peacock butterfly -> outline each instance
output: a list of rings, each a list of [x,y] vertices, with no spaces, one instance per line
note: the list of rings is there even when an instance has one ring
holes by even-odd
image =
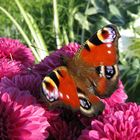
[[[118,31],[115,25],[108,25],[99,30],[84,43],[77,52],[75,56],[71,58],[63,56],[63,65],[56,68],[51,73],[44,77],[41,88],[41,94],[43,98],[50,108],[54,108],[62,106],[69,107],[73,110],[76,111],[80,110],[81,113],[89,117],[96,115],[103,111],[104,107],[103,102],[99,99],[102,98],[109,97],[117,87],[119,75],[118,62],[119,57],[118,52],[118,40],[120,36]]]

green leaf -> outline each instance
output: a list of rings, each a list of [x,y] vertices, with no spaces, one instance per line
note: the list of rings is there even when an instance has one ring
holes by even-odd
[[[109,4],[109,8],[112,14],[118,16],[122,17],[121,16],[121,14],[119,10],[115,5],[111,4],[110,6]]]
[[[122,17],[113,15],[110,20],[111,20],[111,22],[118,25],[123,26],[125,23]]]
[[[91,0],[91,2],[95,8],[98,13],[104,13],[108,12],[109,8],[108,10],[108,4],[107,0]]]
[[[86,15],[90,16],[91,15],[97,14],[99,12],[94,8],[93,7],[91,8],[86,9],[85,14]]]
[[[90,30],[90,23],[88,21],[86,16],[79,12],[75,14],[75,18],[81,25],[83,29]]]
[[[140,68],[140,64],[139,59],[134,59],[133,63],[132,64],[132,68],[133,66],[134,70],[138,70]]]
[[[30,21],[31,25],[33,29],[33,32],[31,29],[32,36],[33,36],[38,49],[38,52],[41,57],[41,59],[45,58],[49,53],[47,49],[47,47],[44,40],[42,35],[37,24],[36,23],[33,17],[28,13],[25,14],[28,16],[28,17]]]

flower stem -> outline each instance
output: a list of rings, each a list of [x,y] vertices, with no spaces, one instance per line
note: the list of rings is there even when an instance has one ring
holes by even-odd
[[[60,39],[60,31],[59,22],[58,15],[57,4],[57,0],[53,0],[53,4],[54,18],[54,27],[56,36],[56,40],[57,48],[58,49],[62,47],[62,43]]]

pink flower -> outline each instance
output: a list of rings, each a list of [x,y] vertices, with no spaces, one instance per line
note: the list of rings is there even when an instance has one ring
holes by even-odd
[[[34,61],[34,58],[32,54],[31,50],[17,40],[16,40],[9,38],[0,38],[0,58],[6,58],[10,60],[14,60],[19,62],[25,66],[29,67],[29,66],[33,65]]]
[[[8,38],[0,38],[0,79],[5,76],[11,78],[15,75],[20,73],[25,70],[29,67],[33,65],[34,61],[34,58],[29,48],[22,44],[17,40],[12,39]]]
[[[40,75],[36,73],[31,73],[33,72],[29,73],[28,73],[17,75],[14,77],[12,79],[13,82],[16,86],[17,87],[21,90],[26,90],[30,91],[30,93],[34,96],[39,99],[40,97],[41,88],[41,84],[42,80]]]
[[[19,89],[20,90],[25,91],[29,91],[30,93],[31,94],[39,100],[40,99],[41,85],[42,80],[40,75],[36,73],[32,73],[32,71],[27,71],[21,74],[15,75],[12,79],[8,79],[7,77],[2,78],[1,81],[0,85],[0,89],[5,89],[9,87],[14,87]]]
[[[36,65],[35,66],[34,70],[41,74],[41,75],[45,76],[49,73],[54,69],[59,66],[62,65],[60,59],[61,61],[61,56],[66,56],[73,57],[75,53],[76,53],[80,46],[79,44],[75,43],[71,43],[54,52],[45,58],[43,61]]]
[[[93,119],[91,123],[90,129],[86,129],[82,131],[82,135],[80,136],[78,140],[139,140],[140,138],[140,106],[135,103],[123,103],[121,104],[116,104],[116,106],[110,108],[110,110],[105,110],[102,115],[97,118],[98,119]]]
[[[76,114],[75,116],[72,111],[64,109],[57,109],[53,111],[48,110],[47,106],[43,103],[38,100],[37,102],[47,111],[44,112],[46,113],[42,115],[45,116],[50,125],[51,126],[47,127],[46,132],[49,133],[49,139],[54,138],[58,140],[63,140],[68,139],[66,140],[76,139],[79,135],[83,126],[80,121]],[[27,74],[17,75],[11,79],[9,79],[6,77],[2,78],[0,84],[0,90],[2,93],[9,92],[13,91],[13,89],[17,89],[20,90],[21,95],[20,96],[24,95],[24,93],[28,92],[28,94],[33,95],[36,97],[38,97],[39,96],[40,92],[40,85],[41,81],[39,76],[36,74],[30,73]],[[25,100],[29,101],[28,100],[25,96],[24,99]],[[33,106],[35,105],[33,102]],[[15,96],[17,96],[16,93]],[[68,117],[71,116],[70,118]],[[38,99],[40,98],[36,98]]]
[[[21,91],[16,88],[12,87],[10,87],[2,90],[0,90],[0,139],[8,139],[27,140],[43,140],[48,137],[49,134],[48,133],[46,130],[46,128],[50,126],[47,120],[47,117],[45,116],[46,112],[38,103],[37,105],[36,99],[30,95],[31,94],[27,91]]]
[[[5,76],[10,78],[19,73],[20,73],[23,68],[23,67],[20,62],[14,60],[10,60],[6,58],[2,58],[1,60],[0,58],[0,79]]]

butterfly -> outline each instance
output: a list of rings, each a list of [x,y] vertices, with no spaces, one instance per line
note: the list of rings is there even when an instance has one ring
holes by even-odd
[[[62,56],[63,62],[62,66],[60,66],[55,69],[47,75],[46,75],[42,81],[41,91],[41,95],[50,108],[54,108],[63,106],[70,108],[74,111],[79,111],[83,114],[88,117],[93,117],[91,116],[97,115],[103,111],[105,107],[104,103],[99,98],[105,98],[110,96],[117,87],[119,76],[119,72],[118,63],[119,59],[118,46],[118,39],[121,37],[115,25],[107,25],[100,29],[95,33],[82,45],[73,58],[65,57],[67,56]]]

